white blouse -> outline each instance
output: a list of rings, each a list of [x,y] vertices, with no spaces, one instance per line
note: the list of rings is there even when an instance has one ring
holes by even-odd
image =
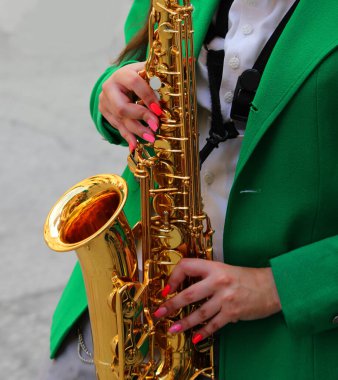
[[[220,92],[221,107],[224,120],[229,120],[234,90],[239,76],[246,70],[252,68],[261,51],[276,28],[295,0],[234,0],[229,13],[229,28],[225,39],[217,38],[210,42],[209,48],[215,50],[224,49],[225,53],[222,82]],[[201,184],[204,209],[211,219],[212,226],[215,231],[213,238],[214,260],[223,261],[223,229],[228,199],[233,180],[240,149],[242,138],[237,138],[220,144],[219,148],[214,150],[204,163],[201,170]],[[200,107],[199,117],[200,143],[201,148],[205,145],[210,125],[210,115],[211,105],[206,64],[207,51],[203,46],[198,60],[197,71],[197,100]]]

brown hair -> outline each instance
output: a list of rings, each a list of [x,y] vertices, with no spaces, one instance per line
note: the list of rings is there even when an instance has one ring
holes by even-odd
[[[121,52],[117,58],[114,63],[117,64],[121,64],[121,62],[130,59],[140,60],[144,60],[146,56],[147,47],[148,43],[148,32],[149,28],[148,19],[150,14],[150,10],[144,26],[140,29],[136,35],[132,38]]]

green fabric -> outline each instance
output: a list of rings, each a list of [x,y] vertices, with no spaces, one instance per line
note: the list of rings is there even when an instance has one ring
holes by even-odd
[[[334,0],[300,0],[300,3],[272,53],[251,110],[233,186],[230,194],[224,231],[224,255],[226,263],[251,267],[272,267],[283,311],[266,319],[227,325],[220,333],[220,380],[266,379],[273,380],[338,380],[338,327],[332,320],[338,313],[338,124],[338,3]],[[51,340],[51,355],[54,356],[64,336],[86,306],[86,302],[80,270],[76,268],[65,290],[54,316]],[[195,47],[197,56],[217,1],[195,0],[194,8]],[[91,107],[93,118],[99,131],[108,141],[118,143],[123,142],[114,129],[103,121],[96,106],[102,84],[116,68],[109,68],[99,80],[93,92]],[[125,210],[132,224],[139,218],[139,201],[138,186],[127,168],[123,176],[127,179],[130,193]],[[148,0],[135,0],[126,25],[127,41],[140,25],[139,20],[144,20],[149,4]]]
[[[126,146],[128,145],[126,141],[119,134],[118,130],[109,124],[102,115],[98,108],[99,102],[99,96],[102,91],[102,85],[115,71],[124,66],[131,63],[133,63],[136,61],[131,60],[122,63],[117,66],[113,66],[109,67],[99,79],[95,85],[93,89],[90,101],[90,110],[92,118],[96,126],[99,133],[110,143],[119,145],[120,144]]]

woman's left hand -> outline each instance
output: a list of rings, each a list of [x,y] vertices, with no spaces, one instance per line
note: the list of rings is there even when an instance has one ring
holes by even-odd
[[[276,313],[281,310],[280,302],[271,268],[252,268],[233,266],[218,262],[198,259],[182,259],[176,267],[171,275],[167,285],[162,293],[164,297],[169,293],[174,293],[187,277],[196,277],[200,280],[163,303],[159,309],[154,313],[155,317],[160,318],[170,315],[175,311],[185,306],[202,300],[207,299],[199,308],[186,317],[174,324],[169,331],[174,333],[181,332],[208,321],[205,325],[194,334],[193,340],[194,344],[209,336],[229,322],[236,322],[240,320],[251,320],[264,318]]]

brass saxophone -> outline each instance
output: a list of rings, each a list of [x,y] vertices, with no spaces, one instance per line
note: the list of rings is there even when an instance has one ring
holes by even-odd
[[[161,293],[174,267],[184,256],[212,260],[212,231],[208,217],[203,211],[200,187],[199,154],[195,81],[195,62],[193,52],[192,6],[188,0],[152,0],[149,22],[149,55],[142,76],[158,94],[164,111],[160,119],[160,125],[154,145],[138,143],[136,151],[127,158],[129,167],[139,181],[141,194],[141,220],[132,230],[122,210],[127,196],[127,185],[120,176],[105,174],[89,178],[79,183],[66,192],[51,210],[45,224],[45,239],[50,248],[59,251],[76,250],[82,270],[86,288],[93,339],[94,356],[97,378],[101,380],[192,380],[200,377],[214,379],[213,338],[206,339],[195,346],[191,343],[192,331],[171,335],[167,330],[176,322],[200,306],[195,304],[180,310],[176,314],[161,320],[154,319],[153,313],[163,301]],[[135,239],[142,239],[142,270],[139,275]]]

